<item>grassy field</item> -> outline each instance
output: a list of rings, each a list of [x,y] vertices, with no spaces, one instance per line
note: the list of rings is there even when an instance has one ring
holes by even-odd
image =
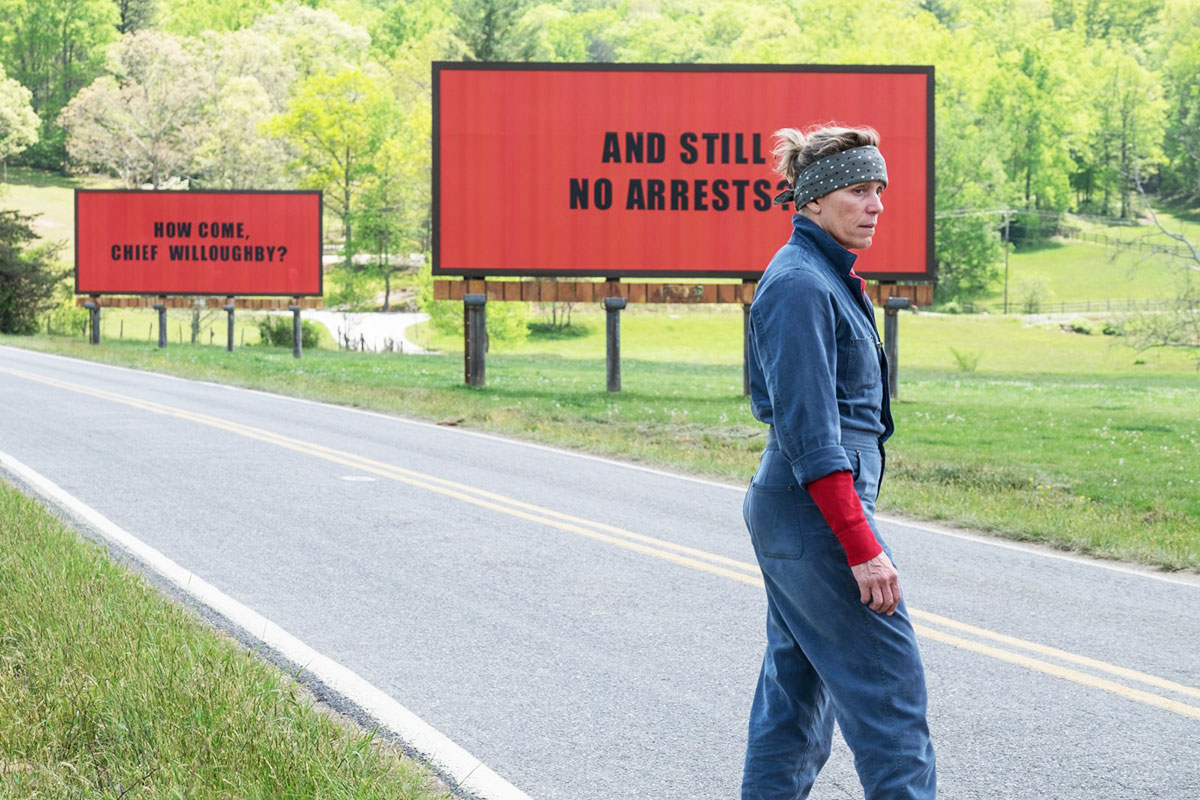
[[[124,308],[103,308],[101,314],[101,340],[126,341],[157,344],[158,330],[157,312],[152,309]],[[198,344],[222,348],[226,347],[227,325],[225,311],[218,310],[205,310],[202,314]],[[260,345],[262,340],[256,321],[266,312],[239,311],[235,315],[235,347]],[[190,344],[191,312],[185,309],[167,309],[168,346]],[[336,350],[337,343],[324,325],[317,324],[320,337],[319,347]],[[77,332],[81,338],[85,335],[82,328]],[[81,322],[87,318],[80,316]]]
[[[1200,569],[1200,418],[1200,382],[1194,362],[1177,351],[1140,358],[1108,337],[1064,332],[1058,327],[1023,326],[1014,319],[906,315],[901,322],[901,400],[895,406],[898,431],[889,452],[889,474],[881,502],[884,509],[1098,554],[1176,568]],[[604,362],[598,322],[584,318],[591,332],[570,345],[593,350],[590,357],[551,354],[545,342],[533,341],[506,355],[498,342],[488,360],[488,387],[463,387],[461,353],[418,357],[312,351],[298,364],[286,350],[250,347],[231,354],[211,347],[156,348],[126,341],[91,348],[80,339],[0,337],[1,342],[517,435],[525,438],[739,482],[749,479],[763,442],[764,428],[752,419],[741,393],[740,315],[630,314],[624,340],[623,393],[604,392]],[[973,372],[960,369],[949,348],[958,345],[981,354]]]
[[[1014,316],[979,316],[905,312],[899,316],[900,362],[903,367],[959,371],[959,357],[977,357],[975,371],[981,374],[1033,373],[1042,372],[1113,375],[1168,374],[1196,374],[1197,360],[1181,350],[1136,353],[1121,338],[1103,335],[1100,315],[1076,314],[1064,322]],[[738,365],[742,364],[743,315],[740,307],[714,310],[695,306],[638,307],[622,313],[621,338],[623,358],[668,362]],[[573,314],[573,332],[557,335],[532,336],[520,345],[492,339],[491,353],[507,355],[541,355],[566,358],[605,358],[605,314],[601,311],[584,311]],[[461,336],[439,333],[426,323],[411,329],[410,337],[425,347],[450,354],[462,352]],[[1069,331],[1070,323],[1094,330],[1091,335]],[[876,314],[879,328],[883,330],[883,313]]]
[[[366,733],[321,710],[293,680],[214,631],[109,558],[105,550],[85,542],[21,493],[0,481],[0,798],[139,797],[172,798],[408,798],[418,800],[448,797],[424,771]]]

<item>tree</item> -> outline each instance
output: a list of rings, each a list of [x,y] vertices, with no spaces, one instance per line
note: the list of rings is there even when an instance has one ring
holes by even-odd
[[[24,161],[41,167],[60,168],[64,160],[64,137],[57,125],[59,112],[81,87],[85,86],[103,71],[105,49],[117,36],[118,10],[113,0],[0,0],[0,17],[6,21],[0,28],[0,63],[5,64],[9,74],[31,91],[31,106],[42,122],[38,144],[29,148],[23,156]]]
[[[29,334],[37,331],[37,315],[52,307],[55,287],[65,276],[65,270],[54,269],[63,244],[57,242],[28,246],[38,238],[32,227],[34,217],[14,210],[0,210],[0,333]]]
[[[352,222],[356,196],[363,180],[372,168],[372,155],[385,138],[393,114],[380,81],[362,68],[350,67],[332,75],[321,73],[311,76],[300,84],[286,112],[273,118],[266,126],[269,132],[287,139],[297,154],[292,166],[304,184],[324,191],[326,204],[341,218],[346,244],[344,251],[346,267],[352,266],[353,247]]]
[[[67,151],[76,162],[117,172],[128,188],[146,184],[158,190],[170,178],[190,175],[196,151],[209,121],[206,104],[211,94],[211,76],[202,69],[198,59],[186,51],[177,37],[154,31],[140,31],[123,38],[113,46],[110,56],[112,75],[99,78],[71,101],[60,117],[69,134]]]
[[[455,0],[451,8],[460,21],[455,31],[467,48],[469,61],[526,61],[532,59],[537,47],[537,31],[524,20],[528,7],[527,0]]]
[[[335,74],[346,68],[365,63],[371,40],[366,30],[344,20],[331,10],[324,8],[311,8],[290,0],[271,12],[263,15],[253,24],[253,30],[276,42],[285,62],[289,64],[298,79],[303,80],[321,73]]]
[[[1091,71],[1086,74],[1097,90],[1091,105],[1092,131],[1088,146],[1075,158],[1081,168],[1075,185],[1083,189],[1089,204],[1105,216],[1115,211],[1123,217],[1132,216],[1133,174],[1145,172],[1147,167],[1162,160],[1162,149],[1165,105],[1158,82],[1136,56],[1136,52],[1125,52],[1120,44],[1104,43],[1098,51]],[[1101,192],[1100,198],[1092,198],[1092,192]]]
[[[407,43],[422,40],[435,32],[450,32],[458,22],[443,2],[436,0],[394,0],[386,8],[371,31],[371,47],[388,57],[394,57],[399,49]]]
[[[199,36],[205,31],[235,31],[249,26],[269,9],[276,5],[276,0],[163,0],[158,13],[163,31],[179,36]]]
[[[413,169],[419,162],[406,152],[410,139],[404,135],[386,140],[375,154],[372,173],[366,179],[359,208],[355,216],[358,241],[375,257],[370,271],[383,278],[385,285],[383,311],[390,311],[391,276],[415,265],[408,255],[414,252],[423,252],[425,243],[410,211],[410,196],[416,192],[424,194],[424,187],[428,185],[428,175],[423,182]],[[419,205],[426,198],[414,197],[412,203]]]
[[[151,27],[153,24],[157,8],[156,0],[116,0],[119,16],[117,28],[121,34],[126,34]]]
[[[1110,39],[1141,44],[1163,6],[1163,0],[1050,0],[1051,14],[1057,28],[1073,28],[1081,32],[1089,39]]]
[[[204,68],[211,76],[218,96],[232,81],[251,77],[265,91],[267,103],[260,111],[277,114],[284,109],[295,88],[297,79],[296,69],[284,55],[277,40],[259,30],[241,29],[227,32],[206,31],[201,34],[194,48]]]
[[[196,147],[194,165],[200,186],[222,189],[269,189],[284,187],[284,166],[290,156],[285,143],[262,132],[271,115],[271,102],[266,92],[254,77],[245,76],[231,80],[219,90],[213,111],[211,124],[206,128],[206,135]]]
[[[1172,22],[1162,25],[1160,50],[1163,54],[1162,76],[1168,108],[1165,141],[1166,166],[1163,171],[1164,189],[1200,199],[1200,78],[1200,0],[1169,0],[1163,18]]]
[[[30,103],[31,92],[14,79],[7,78],[2,65],[0,65],[0,165],[3,165],[3,177],[7,180],[7,159],[20,153],[38,140],[39,120]]]

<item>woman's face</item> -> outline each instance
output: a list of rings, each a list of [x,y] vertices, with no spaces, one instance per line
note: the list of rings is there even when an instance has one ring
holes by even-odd
[[[863,250],[869,248],[872,242],[879,215],[883,209],[881,197],[885,187],[881,181],[869,181],[841,188],[808,203],[804,208],[806,216],[820,226],[845,248],[853,250]]]

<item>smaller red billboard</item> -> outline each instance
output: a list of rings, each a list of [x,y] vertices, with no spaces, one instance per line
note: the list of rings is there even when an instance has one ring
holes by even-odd
[[[80,294],[182,294],[307,296],[322,294],[321,243],[322,194],[318,191],[191,192],[119,190],[76,190],[76,292]]]

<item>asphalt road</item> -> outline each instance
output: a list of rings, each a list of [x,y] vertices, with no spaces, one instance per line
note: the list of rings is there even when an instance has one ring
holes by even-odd
[[[37,471],[118,525],[400,702],[535,799],[731,798],[737,795],[747,716],[764,642],[764,598],[740,512],[742,488],[691,479],[455,429],[0,347],[0,450]],[[926,662],[942,798],[1200,799],[1200,584],[886,520],[882,529],[896,554]],[[861,797],[849,753],[840,740],[811,797],[819,799]]]

